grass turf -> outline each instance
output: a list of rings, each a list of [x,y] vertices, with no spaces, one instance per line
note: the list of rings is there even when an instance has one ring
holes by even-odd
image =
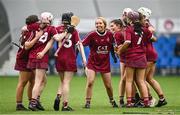
[[[34,111],[16,111],[15,108],[16,104],[15,102],[16,86],[18,81],[18,77],[6,76],[0,76],[0,114],[180,114],[180,89],[179,87],[180,77],[171,76],[163,77],[155,77],[159,83],[160,83],[163,90],[167,99],[168,103],[166,106],[159,108],[112,108],[110,104],[109,105],[109,100],[101,78],[100,76],[96,77],[96,78],[93,91],[93,95],[91,105],[91,109],[85,109],[83,108],[85,100],[85,92],[86,78],[84,77],[74,77],[71,82],[71,88],[70,90],[69,105],[76,111],[70,112],[54,111],[53,108],[54,99],[55,99],[58,86],[59,86],[59,77],[55,76],[48,76],[48,81],[43,93],[41,97],[41,101],[46,110],[44,111],[32,112]],[[118,85],[120,78],[116,76],[112,76],[112,80],[114,92],[114,97],[117,103],[118,103]],[[28,102],[27,96],[25,90],[24,95],[23,103],[27,108]],[[154,91],[152,89],[152,93],[155,98],[158,99],[158,98]]]

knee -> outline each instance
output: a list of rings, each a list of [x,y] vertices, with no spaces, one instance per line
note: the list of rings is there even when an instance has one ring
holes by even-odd
[[[112,89],[111,85],[106,85],[106,89],[109,91],[113,90]]]
[[[123,77],[122,82],[125,83],[126,81],[125,77],[124,79]]]
[[[112,88],[112,87],[111,83],[106,83],[105,86],[107,90],[111,90]]]
[[[19,82],[19,84],[20,87],[25,87],[25,86],[27,83],[27,81],[23,81]]]
[[[89,88],[93,87],[94,82],[93,81],[89,81],[91,82],[88,82],[87,87]]]
[[[41,86],[45,86],[46,85],[46,81],[43,79],[42,78],[39,82],[35,82],[35,85]]]
[[[153,79],[152,78],[148,78],[145,80],[149,83],[152,83],[153,81]]]
[[[145,82],[144,80],[136,79],[135,82],[138,86],[139,85]]]
[[[44,85],[48,84],[47,83],[47,79],[44,79],[43,82]]]

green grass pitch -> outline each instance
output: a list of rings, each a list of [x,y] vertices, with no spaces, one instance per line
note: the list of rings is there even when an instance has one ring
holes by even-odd
[[[112,114],[110,115],[117,114],[180,114],[180,77],[175,76],[159,77],[155,77],[159,83],[160,83],[163,90],[167,99],[168,103],[166,106],[159,108],[112,108],[109,102],[102,80],[100,76],[97,76],[95,82],[93,91],[93,95],[91,105],[91,109],[85,109],[83,108],[85,101],[85,90],[86,78],[84,77],[74,77],[71,82],[71,84],[69,102],[70,106],[76,111],[69,112],[55,111],[53,109],[53,105],[59,83],[59,77],[55,76],[48,76],[48,79],[47,84],[41,97],[41,101],[46,110],[44,111],[32,112],[34,111],[16,111],[15,108],[16,104],[15,102],[15,98],[16,86],[18,81],[18,77],[4,76],[0,76],[0,114],[55,114],[78,114],[76,115],[83,114]],[[118,102],[118,85],[120,78],[117,76],[113,76],[112,79],[113,86],[114,92],[114,97],[117,102]],[[26,107],[28,106],[28,101],[26,91],[24,93],[24,97],[23,102]],[[152,90],[151,90],[153,95],[157,100],[158,98],[154,91]]]

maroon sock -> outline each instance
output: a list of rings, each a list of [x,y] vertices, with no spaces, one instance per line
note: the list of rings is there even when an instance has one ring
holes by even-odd
[[[68,105],[68,102],[64,101],[63,103],[63,107],[65,107],[65,109]]]
[[[16,104],[18,105],[22,105],[22,101],[17,101]]]
[[[91,98],[86,98],[86,104],[90,104],[91,100]]]
[[[124,100],[124,96],[119,96],[119,100]]]
[[[152,100],[152,95],[149,95],[149,100]]]
[[[35,105],[37,104],[37,100],[33,98],[32,98],[30,102],[30,104]]]
[[[40,95],[38,95],[37,100],[40,101]]]
[[[164,99],[164,95],[162,94],[163,95],[159,95],[159,98],[162,102]]]
[[[127,97],[127,105],[132,103],[132,97]]]
[[[149,97],[144,97],[143,102],[144,102],[144,106],[149,106]]]

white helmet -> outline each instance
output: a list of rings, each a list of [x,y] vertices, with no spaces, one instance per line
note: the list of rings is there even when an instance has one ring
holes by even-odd
[[[42,14],[41,12],[41,17],[40,18],[42,22],[46,22],[49,23],[53,20],[53,15],[49,12],[43,12]]]
[[[123,11],[123,15],[127,16],[127,15],[129,12],[133,12],[134,11],[130,8],[125,8]]]
[[[138,12],[145,16],[145,19],[149,19],[152,13],[150,9],[144,7],[140,7],[138,10]]]

